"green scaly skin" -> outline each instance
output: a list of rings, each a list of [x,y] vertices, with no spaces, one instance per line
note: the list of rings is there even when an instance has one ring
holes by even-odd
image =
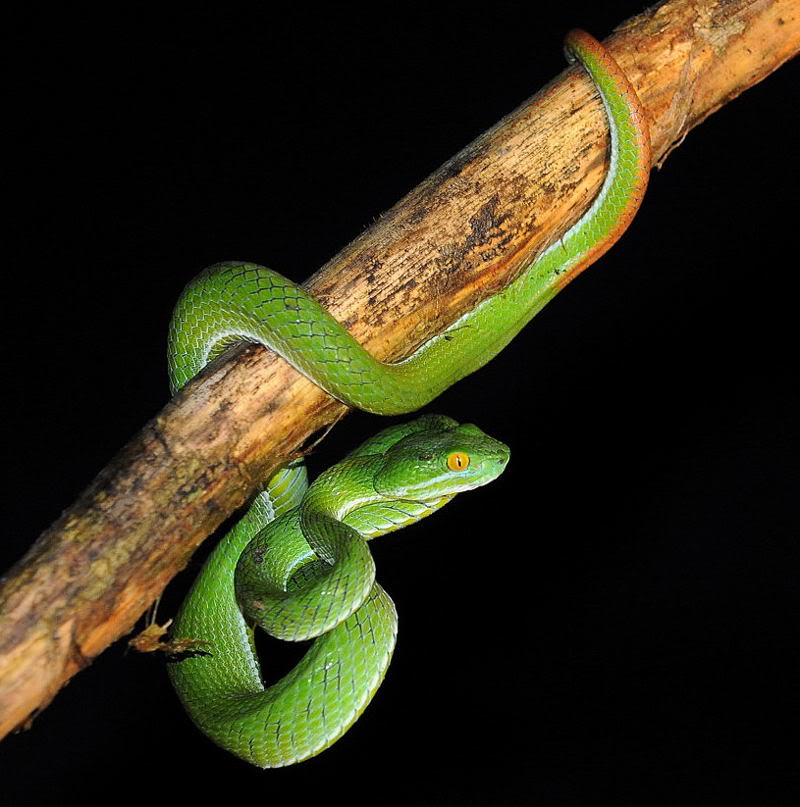
[[[324,475],[307,491],[303,467],[284,469],[270,481],[247,513],[211,555],[176,619],[173,637],[208,641],[208,655],[197,655],[170,666],[170,678],[194,722],[216,742],[247,761],[263,767],[285,766],[314,755],[339,738],[362,712],[383,678],[396,638],[396,617],[392,601],[374,581],[374,566],[364,541],[414,522],[447,503],[456,492],[488,482],[503,469],[498,457],[508,450],[473,428],[434,415],[382,432]],[[176,307],[170,330],[169,364],[171,389],[177,391],[231,343],[243,339],[261,343],[277,352],[327,392],[352,407],[387,415],[416,410],[494,357],[555,294],[618,239],[636,213],[647,183],[650,161],[649,135],[645,116],[633,87],[603,47],[586,33],[573,30],[566,39],[567,57],[581,63],[599,91],[610,126],[610,167],[598,195],[580,220],[539,256],[505,290],[478,305],[402,362],[390,365],[375,360],[305,291],[275,272],[252,263],[224,263],[207,268],[186,288]],[[277,684],[264,688],[254,650],[251,623],[290,640],[318,636],[299,665]],[[470,474],[481,468],[484,475],[472,480],[465,472],[445,474],[443,463],[458,439],[473,458]]]
[[[271,494],[284,492],[279,512],[269,510],[262,495],[210,556],[175,621],[173,638],[203,638],[203,653],[170,664],[169,675],[188,713],[201,730],[221,746],[259,767],[280,767],[312,757],[337,740],[361,714],[382,681],[396,642],[397,620],[393,602],[374,580],[374,565],[365,541],[416,521],[440,508],[458,493],[489,483],[503,472],[509,456],[508,448],[471,425],[460,425],[442,416],[426,415],[408,424],[387,428],[323,474],[302,496],[303,480],[293,468],[270,482]],[[279,639],[300,640],[318,637],[299,664],[287,676],[267,688],[262,684],[250,624],[257,624]],[[470,458],[467,468],[452,470],[446,462],[455,452]],[[285,510],[301,494],[300,504]]]
[[[609,171],[596,198],[581,219],[538,257],[503,291],[479,304],[403,361],[395,364],[381,363],[363,348],[327,311],[301,288],[269,268],[246,262],[220,263],[206,269],[189,284],[178,301],[170,330],[169,358],[173,392],[181,387],[232,342],[246,340],[261,343],[274,350],[329,394],[355,408],[389,416],[417,410],[460,379],[480,368],[498,353],[565,284],[607,249],[620,235],[635,214],[646,186],[650,160],[647,124],[634,89],[601,45],[583,32],[571,32],[566,41],[567,57],[578,59],[596,84],[607,112],[611,142]]]

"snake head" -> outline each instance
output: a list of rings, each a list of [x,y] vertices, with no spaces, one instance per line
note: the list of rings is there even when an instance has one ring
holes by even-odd
[[[499,476],[506,467],[510,454],[509,447],[490,437],[473,424],[464,424],[446,428],[416,432],[400,440],[386,451],[383,462],[374,480],[375,489],[380,495],[392,498],[425,501],[452,495],[487,484]]]

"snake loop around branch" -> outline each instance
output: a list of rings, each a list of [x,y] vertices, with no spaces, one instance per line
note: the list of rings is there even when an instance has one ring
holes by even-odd
[[[214,742],[261,768],[288,765],[318,753],[342,735],[364,709],[383,678],[396,638],[396,615],[390,598],[374,580],[374,565],[365,541],[419,520],[442,507],[458,493],[489,482],[503,472],[509,449],[473,426],[430,415],[379,433],[308,487],[304,467],[292,465],[277,473],[209,558],[177,617],[172,636],[207,641],[209,652],[170,665],[170,678],[191,718]],[[250,340],[269,346],[328,393],[351,406],[387,416],[416,410],[496,355],[555,294],[618,239],[636,213],[647,184],[650,162],[649,134],[645,114],[631,84],[605,49],[585,32],[573,31],[566,38],[567,57],[580,63],[594,82],[606,111],[610,134],[609,169],[597,196],[580,219],[527,266],[513,283],[457,320],[404,361],[391,365],[376,360],[304,290],[268,268],[247,262],[226,262],[208,268],[189,284],[177,304],[170,329],[169,360],[171,390],[177,391],[233,341]],[[265,687],[252,641],[254,623],[287,640],[317,637],[300,663],[284,679]]]

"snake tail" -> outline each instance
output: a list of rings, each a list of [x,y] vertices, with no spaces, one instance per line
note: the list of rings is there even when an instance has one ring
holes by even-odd
[[[557,240],[530,262],[508,287],[477,305],[402,361],[392,364],[379,361],[363,348],[322,306],[298,286],[271,269],[248,262],[225,262],[207,268],[186,287],[177,304],[170,329],[169,361],[173,392],[181,387],[230,344],[241,339],[258,342],[275,351],[324,390],[347,405],[378,414],[393,415],[416,410],[492,359],[559,290],[617,241],[638,210],[647,182],[651,158],[646,115],[631,83],[602,45],[585,32],[571,31],[564,44],[569,59],[578,61],[593,81],[603,103],[610,131],[609,167],[599,192],[582,217]]]

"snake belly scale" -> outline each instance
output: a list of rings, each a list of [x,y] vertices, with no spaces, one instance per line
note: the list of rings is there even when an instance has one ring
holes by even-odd
[[[426,415],[410,423],[385,429],[308,486],[303,465],[287,466],[269,480],[244,516],[213,551],[181,608],[171,635],[206,642],[208,650],[169,664],[170,678],[192,720],[215,742],[245,760],[261,767],[282,767],[316,755],[342,735],[364,709],[383,678],[394,647],[397,621],[393,603],[376,582],[374,564],[365,541],[412,523],[444,506],[458,493],[488,483],[504,470],[509,449],[471,425],[460,425],[445,416]],[[601,189],[583,216],[500,293],[483,301],[401,363],[389,364],[376,360],[304,290],[270,269],[242,261],[210,266],[189,284],[176,305],[169,334],[169,373],[174,393],[233,342],[248,339],[273,349],[325,391],[352,407],[387,415],[414,411],[494,357],[554,295],[620,237],[637,211],[647,184],[650,164],[649,134],[645,114],[634,89],[604,47],[583,31],[571,31],[564,42],[568,59],[582,64],[600,93],[610,131],[609,168]],[[317,637],[299,664],[278,683],[264,686],[253,642],[254,625],[289,641]]]

